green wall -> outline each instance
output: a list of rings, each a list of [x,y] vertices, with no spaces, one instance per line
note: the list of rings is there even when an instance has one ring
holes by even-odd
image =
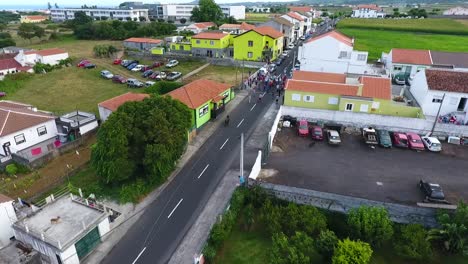
[[[258,33],[254,31],[250,31],[234,38],[234,59],[239,60],[258,61],[262,61],[262,51],[266,44],[266,41],[268,41],[268,46],[272,48],[273,52],[272,56],[272,60],[276,59],[282,52],[283,48],[283,37],[278,38],[274,39],[268,36],[263,36]],[[248,46],[248,41],[253,41],[253,46],[251,47]],[[252,58],[248,58],[248,53],[252,51]]]
[[[197,48],[216,49],[223,49],[228,47],[229,43],[230,35],[226,35],[226,36],[219,40],[217,39],[211,39],[213,40],[207,39],[191,39],[192,48]],[[197,41],[201,42],[198,45]],[[210,43],[213,42],[213,45]]]
[[[196,109],[194,111],[193,109],[196,122],[196,128],[199,128],[209,121],[211,118],[211,111],[214,107],[214,102],[213,104],[211,100],[205,103]],[[235,95],[231,88],[229,88],[218,95],[223,95],[227,93],[228,95],[226,98],[225,102],[226,104],[231,101],[234,97]],[[208,106],[208,112],[202,116],[200,118],[200,111],[204,106]]]
[[[192,45],[189,43],[174,43],[172,44],[171,45],[171,50],[176,51],[191,51]]]
[[[285,95],[284,101],[284,105],[297,107],[310,108],[322,109],[329,110],[338,110],[338,104],[329,104],[328,101],[330,97],[338,98],[339,103],[339,96],[330,94],[309,93],[305,92],[295,91],[286,90]],[[314,96],[314,102],[304,102],[304,95],[310,95]],[[301,96],[300,101],[296,101],[292,100],[292,94],[300,94]]]

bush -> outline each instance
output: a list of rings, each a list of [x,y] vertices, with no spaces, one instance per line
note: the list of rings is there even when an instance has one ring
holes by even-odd
[[[315,242],[315,247],[317,250],[324,258],[329,259],[333,256],[334,250],[339,240],[333,231],[329,230],[322,230],[319,235],[316,241]]]
[[[350,230],[351,235],[355,238],[364,240],[372,245],[377,246],[381,245],[383,242],[387,241],[392,237],[393,233],[392,223],[389,218],[388,213],[386,209],[382,207],[374,207],[362,206],[357,209],[352,209],[349,214],[347,222]]]
[[[34,72],[40,74],[38,73],[50,72],[56,68],[55,66],[49,64],[37,63],[33,66],[33,68]]]
[[[281,233],[277,233],[272,236],[272,244],[270,256],[270,264],[295,264],[310,263],[311,257],[313,254],[313,239],[301,232],[296,232],[294,236],[289,239],[285,234]]]
[[[373,252],[369,244],[359,241],[353,241],[347,238],[345,240],[339,241],[334,251],[332,259],[332,264],[367,264],[370,260]]]
[[[183,86],[184,85],[178,82],[161,81],[145,89],[145,92],[151,94],[163,95]]]
[[[409,259],[416,260],[420,260],[431,257],[432,253],[430,242],[427,239],[427,232],[421,225],[417,224],[409,224],[401,227],[399,236],[396,240],[394,244],[395,251],[398,255]]]
[[[6,166],[6,172],[9,176],[16,175],[18,171],[18,169],[16,165],[14,164],[10,164]]]
[[[142,179],[137,179],[136,181],[132,183],[127,185],[123,185],[121,188],[120,194],[119,195],[121,204],[122,203],[133,202],[133,203],[137,202],[140,198],[150,190],[152,186]]]

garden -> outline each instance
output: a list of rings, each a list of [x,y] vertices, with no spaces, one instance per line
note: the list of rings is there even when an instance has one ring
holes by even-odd
[[[365,206],[351,210],[349,215],[325,211],[311,206],[299,205],[274,198],[266,194],[264,190],[258,187],[250,189],[239,187],[232,196],[229,208],[213,227],[203,251],[207,263],[239,264],[246,263],[252,264],[261,263],[283,264],[322,263],[347,264],[354,263],[358,264],[371,263],[379,264],[396,263],[450,263],[459,264],[468,262],[468,248],[468,207],[460,202],[457,210],[451,213],[442,211],[438,214],[439,228],[427,229],[417,224],[397,224],[390,221],[387,211],[383,208]]]

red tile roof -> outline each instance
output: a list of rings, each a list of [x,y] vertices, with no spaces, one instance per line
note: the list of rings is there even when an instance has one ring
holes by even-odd
[[[55,119],[56,117],[50,114],[35,111],[30,109],[26,106],[22,109],[19,104],[14,107],[9,107],[7,106],[15,104],[11,102],[7,102],[5,103],[0,103],[0,136],[8,135],[46,122]]]
[[[353,39],[337,31],[330,31],[330,32],[320,35],[321,36],[314,37],[305,42],[308,43],[309,43],[320,39],[326,37],[331,37],[349,46],[353,46]]]
[[[50,48],[52,49],[34,50],[24,52],[25,55],[36,54],[43,56],[47,56],[61,54],[66,53],[68,52],[62,49],[56,48]]]
[[[176,99],[187,105],[190,109],[195,109],[201,106],[209,101],[219,99],[219,95],[223,92],[232,87],[232,85],[223,83],[216,82],[211,80],[203,79],[199,79],[170,92],[167,95],[171,96],[174,99]]]
[[[255,26],[247,23],[246,22],[242,22],[240,28],[242,30],[250,30],[254,28],[255,28]]]
[[[219,29],[240,29],[241,25],[242,24],[224,24],[220,26]]]
[[[13,58],[9,58],[7,59],[0,59],[0,70],[18,69],[19,67],[23,67]]]
[[[346,74],[330,73],[321,72],[301,71],[293,71],[293,75],[292,79],[297,80],[312,81],[323,82],[338,83],[345,84],[346,82]]]
[[[304,19],[299,15],[293,12],[288,12],[286,15],[299,21],[304,21]]]
[[[449,71],[430,69],[426,69],[425,72],[428,88],[432,90],[437,90],[442,91],[464,93],[468,93],[468,72],[456,71]]]
[[[289,79],[286,84],[285,90],[289,90],[296,91],[316,93],[341,95],[356,96],[359,88],[357,85],[352,85],[322,82],[304,81]]]
[[[49,18],[46,16],[37,15],[33,15],[31,16],[26,16],[28,19],[33,20],[45,20]]]
[[[0,193],[0,204],[3,203],[11,201],[13,201],[13,199],[4,195]]]
[[[223,38],[229,35],[229,34],[221,32],[203,32],[193,36],[192,35],[192,39],[216,39],[218,40]]]
[[[116,111],[120,106],[127,102],[140,101],[142,101],[150,96],[149,94],[133,93],[130,92],[123,94],[100,103],[97,105],[106,108],[112,111]]]
[[[203,29],[211,27],[216,27],[216,24],[213,22],[202,22],[198,23],[194,23],[193,25],[198,28],[201,29]]]
[[[252,30],[262,35],[266,35],[271,37],[275,39],[283,36],[283,34],[272,27],[268,26],[262,26],[252,29]]]
[[[310,6],[290,6],[288,7],[290,11],[299,12],[312,12],[313,8]]]
[[[429,50],[423,50],[403,49],[393,49],[391,50],[392,56],[392,63],[403,63],[407,64],[426,65],[432,65],[432,61],[431,56]]]
[[[129,42],[144,43],[158,44],[162,42],[163,41],[159,39],[143,38],[130,38],[123,41]]]
[[[363,97],[367,97],[383,99],[390,100],[391,98],[391,80],[388,78],[372,77],[364,76],[360,78],[360,82],[363,84],[362,91],[362,95]]]
[[[366,4],[368,5],[362,4],[364,5],[357,5],[357,7],[353,9],[355,10],[360,9],[367,9],[379,11],[383,9],[374,4]]]

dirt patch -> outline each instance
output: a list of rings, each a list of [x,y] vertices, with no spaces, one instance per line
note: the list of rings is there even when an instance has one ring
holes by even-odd
[[[260,179],[270,178],[276,176],[279,172],[278,170],[274,169],[262,169],[260,172],[259,176],[257,177]]]
[[[451,144],[447,143],[442,143],[442,150],[441,154],[450,156],[452,157],[456,157],[464,159],[468,159],[468,146],[458,145]]]

